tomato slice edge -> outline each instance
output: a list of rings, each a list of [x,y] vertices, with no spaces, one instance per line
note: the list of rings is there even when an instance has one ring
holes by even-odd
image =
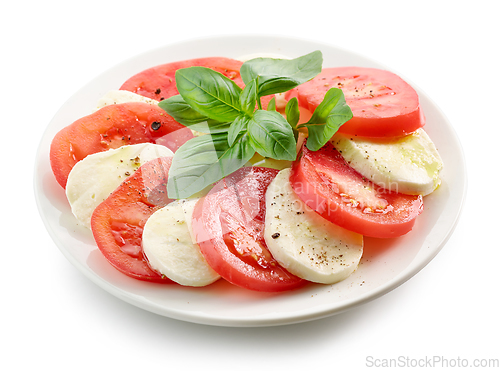
[[[299,159],[293,163],[290,178],[292,187],[300,198],[310,207],[326,219],[342,227],[369,237],[386,238],[398,237],[407,233],[413,228],[417,217],[423,210],[423,198],[419,196],[404,195],[387,191],[367,180],[378,194],[382,194],[393,209],[384,214],[371,213],[364,213],[359,209],[342,202],[341,197],[337,195],[332,197],[326,196],[325,188],[316,172],[314,163],[309,158],[320,155],[307,149],[304,142]],[[345,167],[350,176],[356,176],[361,185],[363,177],[343,161],[341,165]],[[329,142],[320,152],[333,151],[341,158],[342,157]]]
[[[339,132],[360,137],[400,137],[411,133],[425,125],[425,117],[421,108],[417,91],[397,75],[389,71],[375,68],[347,66],[347,67],[324,68],[320,74],[311,80],[297,87],[295,91],[288,93],[288,97],[297,96],[300,105],[313,112],[322,100],[326,91],[333,87],[338,87],[343,90],[347,103],[353,112],[353,118],[340,127]]]
[[[140,280],[159,283],[173,283],[171,280],[150,268],[146,258],[142,252],[142,230],[147,220],[155,211],[173,201],[166,197],[166,177],[172,161],[171,157],[162,157],[149,161],[138,168],[134,174],[125,179],[123,183],[104,201],[95,209],[91,219],[91,229],[98,248],[109,263],[121,272],[130,277]],[[129,242],[128,250],[135,249],[134,253],[126,252],[123,246]],[[128,233],[131,229],[132,233]]]
[[[293,275],[281,266],[274,259],[265,245],[263,234],[264,220],[261,214],[265,212],[265,199],[256,200],[260,206],[259,213],[255,217],[257,222],[250,226],[246,225],[246,230],[239,235],[253,236],[253,242],[258,239],[257,243],[266,251],[259,258],[267,255],[271,257],[271,261],[262,261],[258,264],[249,264],[249,257],[242,258],[234,252],[234,246],[228,246],[228,239],[234,240],[231,231],[224,233],[224,223],[217,219],[219,210],[214,211],[214,205],[219,203],[215,201],[223,202],[223,195],[214,196],[215,192],[231,193],[221,185],[224,179],[214,186],[215,190],[198,201],[193,214],[192,227],[197,243],[210,266],[227,281],[235,285],[256,291],[277,292],[290,290],[302,286],[305,281]],[[274,169],[253,167],[251,171],[273,173],[272,179],[266,179],[265,190],[278,171]],[[237,177],[240,175],[237,171],[228,177]],[[267,269],[261,266],[267,264]],[[240,172],[247,171],[240,168]],[[206,215],[210,214],[211,219]],[[215,218],[212,213],[216,214]]]

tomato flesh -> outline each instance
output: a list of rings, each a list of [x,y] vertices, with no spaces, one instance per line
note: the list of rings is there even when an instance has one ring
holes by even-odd
[[[405,195],[389,191],[369,181],[348,165],[338,151],[328,142],[324,147],[317,151],[311,151],[304,145],[299,159],[293,163],[290,179],[292,187],[299,197],[310,207],[326,219],[342,227],[366,236],[382,238],[396,237],[406,234],[413,228],[416,218],[423,210],[423,203],[422,196]]]
[[[130,91],[140,95],[160,101],[175,95],[179,94],[175,82],[175,73],[178,69],[198,66],[210,68],[221,73],[234,81],[241,87],[243,83],[239,72],[242,62],[234,59],[218,57],[211,57],[207,58],[201,58],[179,61],[160,65],[144,70],[133,76],[123,83],[120,89]]]
[[[171,157],[162,157],[147,162],[137,169],[135,173],[127,178],[113,193],[94,210],[91,221],[91,227],[94,238],[98,247],[106,259],[117,269],[128,276],[141,280],[160,283],[171,283],[171,281],[150,268],[142,249],[142,235],[144,226],[149,217],[157,210],[173,201],[167,197],[166,188],[168,171],[171,164]]]
[[[217,183],[211,191],[197,203],[193,214],[192,227],[197,242],[208,263],[221,277],[238,286],[257,291],[276,292],[288,290],[301,286],[304,281],[288,272],[273,258],[266,245],[263,234],[265,210],[265,193],[269,184],[279,171],[274,169],[259,167],[247,167],[239,170]]]
[[[65,189],[68,176],[71,170],[76,163],[91,154],[117,148],[126,145],[142,143],[154,143],[164,145],[174,151],[193,136],[191,130],[178,123],[163,110],[157,106],[139,102],[133,102],[106,106],[99,110],[74,122],[58,132],[51,143],[50,154],[50,159],[52,170],[59,184]]]
[[[120,89],[130,91],[140,95],[160,101],[175,95],[179,94],[176,86],[175,73],[178,69],[199,66],[209,68],[222,74],[235,82],[239,87],[244,88],[245,85],[240,74],[240,69],[243,63],[238,60],[220,57],[207,57],[173,62],[152,67],[136,74],[123,83]],[[262,108],[267,109],[269,103],[273,96],[265,96],[261,98]]]
[[[338,67],[336,68],[326,68],[313,79],[299,86],[295,92],[301,105],[312,112],[321,102],[327,91],[331,88],[341,88],[348,104],[353,112],[353,118],[340,127],[339,132],[354,136],[369,137],[397,137],[406,135],[425,125],[425,119],[421,109],[417,92],[407,83],[398,76],[388,71],[373,68],[355,67]],[[291,92],[289,97],[295,93]]]

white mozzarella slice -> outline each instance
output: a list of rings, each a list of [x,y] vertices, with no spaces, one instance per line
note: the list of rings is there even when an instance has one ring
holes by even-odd
[[[332,284],[345,279],[357,268],[363,252],[363,236],[340,227],[326,220],[302,202],[293,190],[289,181],[290,169],[285,169],[279,172],[266,191],[266,208],[264,236],[267,245],[274,258],[286,269],[299,277],[316,283]]]
[[[333,136],[331,141],[347,162],[363,176],[386,189],[406,194],[420,195],[424,196],[434,191],[441,182],[439,174],[444,165],[434,144],[427,134],[422,128],[417,131],[407,136],[389,141],[385,140],[355,138],[338,133]]]
[[[69,175],[66,187],[66,195],[74,215],[85,227],[90,228],[90,222],[92,214],[95,208],[111,194],[124,180],[146,162],[159,157],[169,157],[173,156],[173,152],[164,146],[148,143],[129,145],[118,148],[93,154],[76,163]]]
[[[151,267],[162,274],[181,285],[198,287],[209,285],[221,277],[208,265],[197,244],[193,242],[190,229],[192,213],[197,199],[177,200],[160,209],[150,216],[144,227],[142,239],[142,247]]]
[[[180,200],[179,203],[180,203],[185,216],[186,224],[192,240],[193,244],[196,244],[196,239],[193,232],[192,227],[192,217],[195,206],[199,198],[194,198],[193,196],[189,199]]]
[[[286,93],[277,93],[273,96],[275,96],[276,109],[279,111],[284,111],[288,102],[286,99]]]
[[[268,157],[264,157],[257,153],[256,153],[248,163],[248,166],[255,166],[271,168],[279,170],[281,170],[285,168],[291,167],[292,163],[291,161],[281,160],[276,160]]]
[[[140,95],[129,91],[123,90],[111,90],[104,95],[98,102],[97,105],[96,110],[108,105],[118,104],[132,102],[141,102],[148,103],[153,105],[157,105],[158,101]]]

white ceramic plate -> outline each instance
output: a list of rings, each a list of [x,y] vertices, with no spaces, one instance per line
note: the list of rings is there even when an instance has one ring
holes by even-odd
[[[159,285],[134,280],[118,272],[106,262],[95,245],[90,231],[78,225],[71,212],[63,190],[55,181],[49,165],[49,145],[57,131],[93,110],[98,99],[109,90],[119,88],[126,79],[146,68],[168,62],[199,57],[222,56],[235,58],[256,53],[269,53],[297,57],[318,49],[324,53],[324,67],[355,65],[391,69],[364,57],[338,48],[309,41],[280,37],[258,36],[231,36],[195,40],[166,46],[128,60],[97,77],[74,95],[62,106],[48,126],[41,141],[36,160],[34,184],[39,211],[49,233],[63,254],[84,274],[103,289],[129,303],[149,311],[172,318],[198,323],[225,326],[268,326],[301,322],[330,316],[374,299],[396,288],[421,270],[442,248],[450,236],[457,222],[464,199],[466,187],[465,163],[460,144],[452,127],[440,110],[425,94],[416,87],[427,119],[426,130],[437,146],[445,165],[442,175],[442,187],[425,198],[425,210],[410,233],[398,239],[381,240],[366,238],[364,256],[358,269],[347,279],[335,285],[310,285],[296,291],[278,294],[257,293],[234,287],[222,280],[206,288],[188,288],[175,285]]]

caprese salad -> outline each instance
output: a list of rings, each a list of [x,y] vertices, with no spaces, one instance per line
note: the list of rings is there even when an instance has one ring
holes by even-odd
[[[164,64],[140,72],[103,97],[93,111],[56,133],[50,148],[50,162],[56,180],[64,189],[73,214],[80,223],[91,230],[98,248],[113,267],[130,277],[155,283],[167,283],[198,287],[209,285],[220,279],[250,290],[273,292],[290,290],[308,283],[333,284],[346,278],[356,270],[363,254],[363,237],[396,238],[411,231],[424,206],[424,197],[438,188],[443,164],[435,145],[424,130],[425,119],[416,91],[398,76],[388,71],[362,67],[323,68],[321,52],[317,51],[295,59],[264,57],[241,60],[218,57],[194,59]]]

